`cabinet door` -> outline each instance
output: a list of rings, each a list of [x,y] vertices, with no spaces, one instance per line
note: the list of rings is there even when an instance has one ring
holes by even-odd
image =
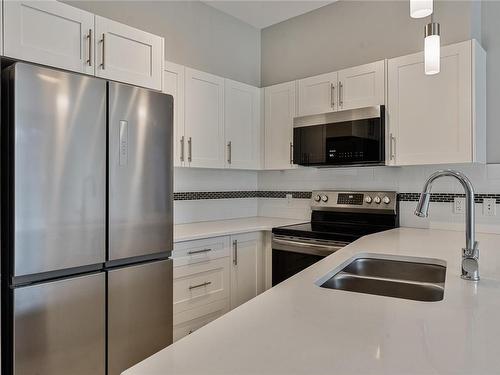
[[[295,115],[295,82],[288,82],[264,88],[265,90],[265,169],[289,169],[293,167],[293,118]]]
[[[164,56],[163,51],[163,38],[99,16],[95,16],[96,42],[96,75],[103,78],[132,84],[157,90],[161,90],[162,84],[162,70]]]
[[[264,290],[264,259],[262,251],[262,239],[260,231],[255,233],[251,233],[233,236],[231,237],[233,249],[232,258],[231,283],[231,307],[232,309],[240,305],[256,296]]]
[[[224,79],[220,77],[192,69],[186,67],[185,74],[185,126],[187,142],[187,161],[191,167],[223,168],[225,163],[224,126]]]
[[[297,81],[297,115],[300,116],[315,114],[319,114],[334,111],[338,109],[337,91],[337,72],[333,72],[303,79]]]
[[[472,162],[472,112],[471,41],[445,46],[441,50],[441,71],[438,75],[427,76],[424,72],[424,53],[419,53],[392,59],[388,61],[388,118],[392,152],[390,156],[391,163],[397,165],[456,163]]]
[[[338,72],[339,109],[344,110],[385,104],[385,77],[384,60],[372,63],[342,70]]]
[[[181,65],[166,61],[163,76],[163,92],[172,95],[174,99],[174,117],[173,121],[174,131],[174,145],[173,149],[174,155],[174,167],[185,166],[186,144],[184,122],[184,82],[185,68]]]
[[[256,169],[260,167],[260,110],[259,89],[255,87],[227,79],[225,81],[225,130],[226,152],[226,166],[231,168],[252,169]]]
[[[56,1],[4,1],[4,55],[13,58],[78,72],[90,74],[94,74],[93,45],[94,16],[90,13]]]

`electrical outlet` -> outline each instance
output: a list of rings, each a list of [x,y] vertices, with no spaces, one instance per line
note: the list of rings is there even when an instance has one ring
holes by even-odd
[[[496,216],[496,199],[494,198],[486,198],[484,199],[483,200],[483,215],[488,216]]]
[[[287,205],[291,205],[291,202],[293,198],[292,194],[286,194],[287,204]]]
[[[455,197],[454,199],[453,212],[456,214],[463,214],[465,211],[465,198],[461,197]]]

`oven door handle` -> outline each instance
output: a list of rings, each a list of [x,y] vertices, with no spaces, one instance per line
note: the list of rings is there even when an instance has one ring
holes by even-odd
[[[292,252],[306,254],[322,256],[327,256],[337,251],[347,245],[349,243],[319,244],[306,241],[281,239],[275,237],[272,241],[272,245],[273,250],[289,251]]]

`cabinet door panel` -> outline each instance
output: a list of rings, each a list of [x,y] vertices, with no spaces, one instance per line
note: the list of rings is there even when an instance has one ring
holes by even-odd
[[[265,90],[265,169],[288,169],[292,168],[293,150],[293,118],[295,115],[295,82],[288,82],[264,88]]]
[[[260,112],[259,89],[245,84],[226,79],[225,82],[225,137],[227,150],[226,161],[226,167],[249,169],[255,169],[259,168],[260,160],[259,150],[260,146]]]
[[[319,114],[334,111],[338,109],[337,90],[337,72],[333,72],[303,79],[297,81],[297,115],[300,116],[315,114]]]
[[[424,55],[420,53],[389,60],[388,71],[388,107],[390,132],[395,138],[395,161],[396,165],[459,163],[472,161],[471,82],[471,46],[469,41],[459,44],[443,47],[441,51],[441,70],[439,74],[431,76],[424,75]]]
[[[96,31],[96,75],[100,77],[154,89],[161,90],[162,85],[163,47],[163,38],[96,15],[95,19]]]
[[[187,156],[189,165],[194,167],[223,168],[225,163],[224,153],[224,79],[213,75],[192,69],[186,67],[185,80],[185,125],[187,141]]]
[[[4,6],[4,54],[13,58],[83,73],[94,74],[94,63],[90,57],[94,56],[92,32],[94,28],[94,18],[92,14],[62,3],[54,1],[5,1]]]
[[[342,70],[338,72],[339,88],[339,109],[344,110],[385,104],[385,86],[384,61],[376,62],[355,67]]]
[[[172,95],[174,99],[174,118],[173,122],[174,130],[174,166],[184,166],[186,157],[186,144],[184,124],[184,82],[185,70],[184,66],[166,61],[163,76],[163,92]]]
[[[260,233],[250,233],[231,237],[233,248],[231,278],[231,308],[235,308],[256,296],[263,291],[264,287],[263,257],[262,250],[262,239]]]

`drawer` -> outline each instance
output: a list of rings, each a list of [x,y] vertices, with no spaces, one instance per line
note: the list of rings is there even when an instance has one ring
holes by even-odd
[[[177,243],[174,244],[174,249],[172,253],[172,258],[174,261],[174,267],[176,267],[208,261],[230,256],[230,237],[216,237],[207,239]]]
[[[173,338],[174,342],[198,329],[223,315],[229,311],[229,299],[224,299],[204,306],[201,308],[190,310],[174,316]]]
[[[174,304],[174,314],[201,306],[205,304],[229,297],[230,275],[230,257],[226,257],[201,263],[178,267],[174,268],[173,294]]]

